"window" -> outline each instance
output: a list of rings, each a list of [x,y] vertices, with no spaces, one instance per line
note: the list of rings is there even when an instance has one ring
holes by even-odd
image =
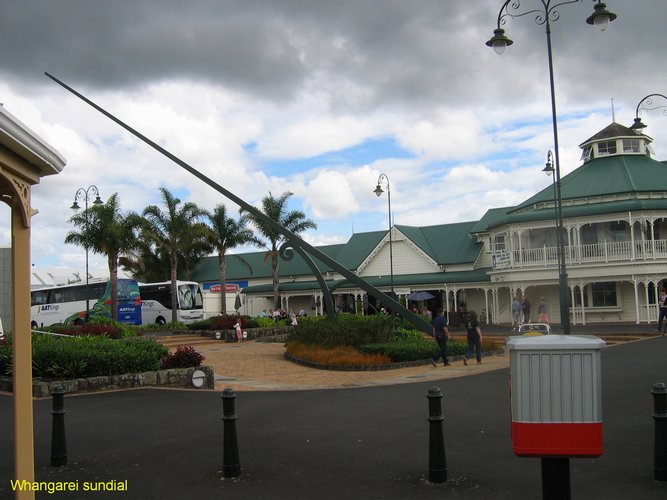
[[[592,158],[592,145],[588,145],[582,150],[582,154],[580,160],[584,162],[584,163],[588,161]]]
[[[506,251],[505,239],[505,235],[496,235],[494,239],[494,251],[497,252],[502,252]]]
[[[605,282],[603,283],[594,283],[591,288],[592,303],[593,307],[613,307],[617,306],[616,282]]]
[[[640,151],[640,140],[638,139],[623,139],[623,152],[626,153],[639,153]]]
[[[598,152],[600,156],[607,155],[616,154],[617,151],[616,146],[616,141],[606,141],[598,143]]]

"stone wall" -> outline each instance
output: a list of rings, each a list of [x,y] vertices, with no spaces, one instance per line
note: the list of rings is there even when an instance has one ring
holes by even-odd
[[[204,366],[187,368],[168,369],[132,374],[102,376],[79,379],[46,381],[41,379],[33,378],[33,397],[49,397],[51,389],[62,386],[66,394],[94,392],[145,387],[157,387],[214,389],[214,375],[212,367]],[[0,377],[0,391],[12,392],[13,388],[11,377]],[[195,381],[201,382],[201,387],[196,387],[193,383],[193,374],[198,370],[204,373],[204,377]]]

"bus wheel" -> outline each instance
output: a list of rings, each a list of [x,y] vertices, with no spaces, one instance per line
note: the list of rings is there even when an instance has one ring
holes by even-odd
[[[156,324],[161,325],[167,324],[165,318],[161,317],[157,317],[159,318],[156,318]]]
[[[34,330],[38,328],[38,325],[36,321],[32,321],[31,324],[31,329]]]

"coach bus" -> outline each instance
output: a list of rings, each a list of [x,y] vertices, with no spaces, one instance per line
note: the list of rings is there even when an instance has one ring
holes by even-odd
[[[164,324],[172,321],[172,296],[171,281],[155,283],[140,283],[139,286],[142,299],[142,324]],[[187,324],[204,319],[202,294],[200,286],[197,282],[189,281],[177,281],[177,321]]]
[[[86,318],[87,301],[90,319],[101,317],[111,318],[111,297],[109,280],[94,279],[87,283],[77,283],[39,288],[31,291],[31,328],[36,328],[59,323],[68,324],[83,324]],[[117,280],[118,312],[118,321],[122,323],[141,325],[141,301],[139,287],[136,280],[120,278]]]

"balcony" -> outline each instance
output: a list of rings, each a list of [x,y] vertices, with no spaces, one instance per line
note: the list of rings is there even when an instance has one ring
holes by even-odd
[[[667,240],[643,240],[639,241],[606,242],[602,243],[572,246],[565,246],[566,262],[567,266],[582,264],[601,264],[613,262],[625,262],[659,260],[667,260]],[[545,247],[539,248],[522,249],[494,254],[494,269],[498,270],[511,268],[516,269],[557,267],[558,247]]]

